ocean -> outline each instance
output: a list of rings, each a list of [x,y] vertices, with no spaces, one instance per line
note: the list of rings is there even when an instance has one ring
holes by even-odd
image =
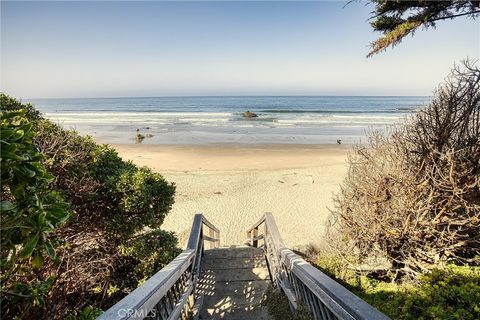
[[[365,142],[366,132],[373,130],[384,130],[389,126],[400,123],[407,117],[430,102],[430,97],[422,96],[278,96],[265,97],[151,97],[115,98],[38,99],[24,100],[33,104],[49,119],[69,129],[74,129],[83,134],[92,135],[98,142],[115,144],[134,143],[137,130],[147,137],[142,143],[147,144],[167,144],[171,145],[206,144],[336,144],[338,139],[347,144],[360,143]],[[243,113],[248,110],[257,114],[257,118],[244,118]]]

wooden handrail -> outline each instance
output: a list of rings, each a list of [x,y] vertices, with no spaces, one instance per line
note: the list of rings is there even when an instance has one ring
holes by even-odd
[[[297,310],[299,301],[307,306],[315,319],[384,320],[389,318],[345,288],[286,247],[280,235],[274,218],[271,213],[265,213],[260,220],[246,232],[251,246],[258,246],[258,241],[263,238],[263,246],[265,250],[268,268],[273,281],[276,288],[281,291],[287,296],[292,310]],[[263,234],[258,234],[261,225],[264,225]]]
[[[186,249],[181,253],[171,262],[146,281],[143,285],[134,290],[120,301],[105,312],[97,319],[102,320],[112,320],[143,319],[148,317],[158,319],[177,319],[184,315],[188,315],[195,302],[195,288],[199,277],[200,265],[204,250],[204,241],[210,242],[212,247],[218,247],[220,244],[220,231],[215,226],[205,219],[204,215],[200,213],[194,216],[192,227]],[[207,237],[204,233],[204,225],[209,232]]]
[[[214,235],[209,237],[209,239],[203,239],[211,241],[214,245],[214,247],[218,247],[220,244],[220,231],[203,216],[203,214],[199,213],[194,216],[193,223],[190,235],[187,245],[187,249],[196,249],[197,244],[199,243],[199,239],[202,235],[203,238],[203,232],[200,232],[203,230],[203,226],[209,227],[209,234],[212,235],[212,231]]]
[[[221,231],[217,228],[205,218],[205,215],[204,217],[202,213],[202,220],[203,224],[204,224],[214,231],[219,233]]]
[[[250,228],[247,231],[247,233],[253,231],[251,230],[258,228],[263,222],[264,224],[264,222],[266,218],[266,214],[262,215],[260,219]]]

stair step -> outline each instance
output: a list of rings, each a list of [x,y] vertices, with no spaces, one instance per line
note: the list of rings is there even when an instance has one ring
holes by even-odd
[[[201,279],[197,285],[196,290],[200,293],[209,296],[218,294],[219,295],[237,295],[250,296],[258,292],[265,292],[271,283],[270,280],[241,281],[221,281],[207,282]]]
[[[222,305],[228,302],[234,305],[238,305],[255,304],[260,305],[265,299],[265,293],[258,290],[259,289],[249,288],[250,292],[244,293],[242,292],[238,293],[234,292],[221,294],[216,291],[214,295],[208,296],[204,296],[203,305],[210,307],[215,306]]]
[[[263,257],[264,253],[261,248],[245,247],[225,247],[227,248],[222,248],[210,249],[205,251],[205,258],[248,258]]]
[[[200,313],[202,309],[203,306],[204,296],[203,294],[199,294],[196,299],[195,303],[192,308],[191,313],[191,319],[194,320],[199,320],[200,318]]]
[[[239,257],[229,258],[219,258],[209,257],[208,259],[204,259],[202,266],[203,271],[204,270],[231,269],[242,268],[266,268],[266,259],[262,256],[263,257],[246,258],[242,257],[238,258]]]
[[[240,246],[238,247],[225,247],[206,250],[202,260],[201,275],[196,288],[197,292],[204,297],[199,319],[269,319],[271,319],[266,309],[262,304],[267,289],[271,283],[264,252],[261,248]]]
[[[205,270],[202,271],[202,276],[205,280],[214,281],[243,281],[266,280],[271,278],[267,269],[262,267],[260,268],[243,268],[227,269]]]
[[[249,320],[265,320],[270,319],[268,312],[266,307],[259,304],[239,304],[235,305],[230,303],[229,301],[225,301],[225,302],[214,307],[201,309],[200,319],[210,319],[214,320],[221,319],[238,320],[236,319]]]

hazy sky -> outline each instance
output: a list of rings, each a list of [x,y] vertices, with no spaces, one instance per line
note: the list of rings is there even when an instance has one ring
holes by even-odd
[[[95,2],[1,2],[1,89],[16,98],[62,97],[89,97],[195,95],[429,95],[434,87],[444,78],[452,64],[466,57],[480,57],[480,37],[479,22],[462,18],[439,23],[437,29],[417,32],[414,37],[409,37],[398,46],[367,60],[368,46],[379,34],[373,32],[367,20],[372,7],[360,2],[353,3],[343,8],[344,2],[325,1],[309,2]]]

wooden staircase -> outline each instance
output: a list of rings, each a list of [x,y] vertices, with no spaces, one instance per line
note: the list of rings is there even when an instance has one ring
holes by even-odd
[[[295,313],[301,304],[307,308],[314,320],[388,320],[389,318],[359,298],[285,246],[282,240],[272,213],[266,213],[247,232],[248,246],[220,247],[220,231],[201,214],[195,214],[189,239],[185,250],[166,266],[160,270],[143,284],[101,315],[98,320],[118,320],[149,319],[169,320],[210,319],[271,319],[264,304],[266,289],[270,286],[287,297],[291,311]]]
[[[271,282],[263,249],[244,246],[232,246],[206,250],[202,261],[201,276],[196,289],[202,301],[198,315],[198,319],[270,319],[266,307],[262,305],[266,291]]]

